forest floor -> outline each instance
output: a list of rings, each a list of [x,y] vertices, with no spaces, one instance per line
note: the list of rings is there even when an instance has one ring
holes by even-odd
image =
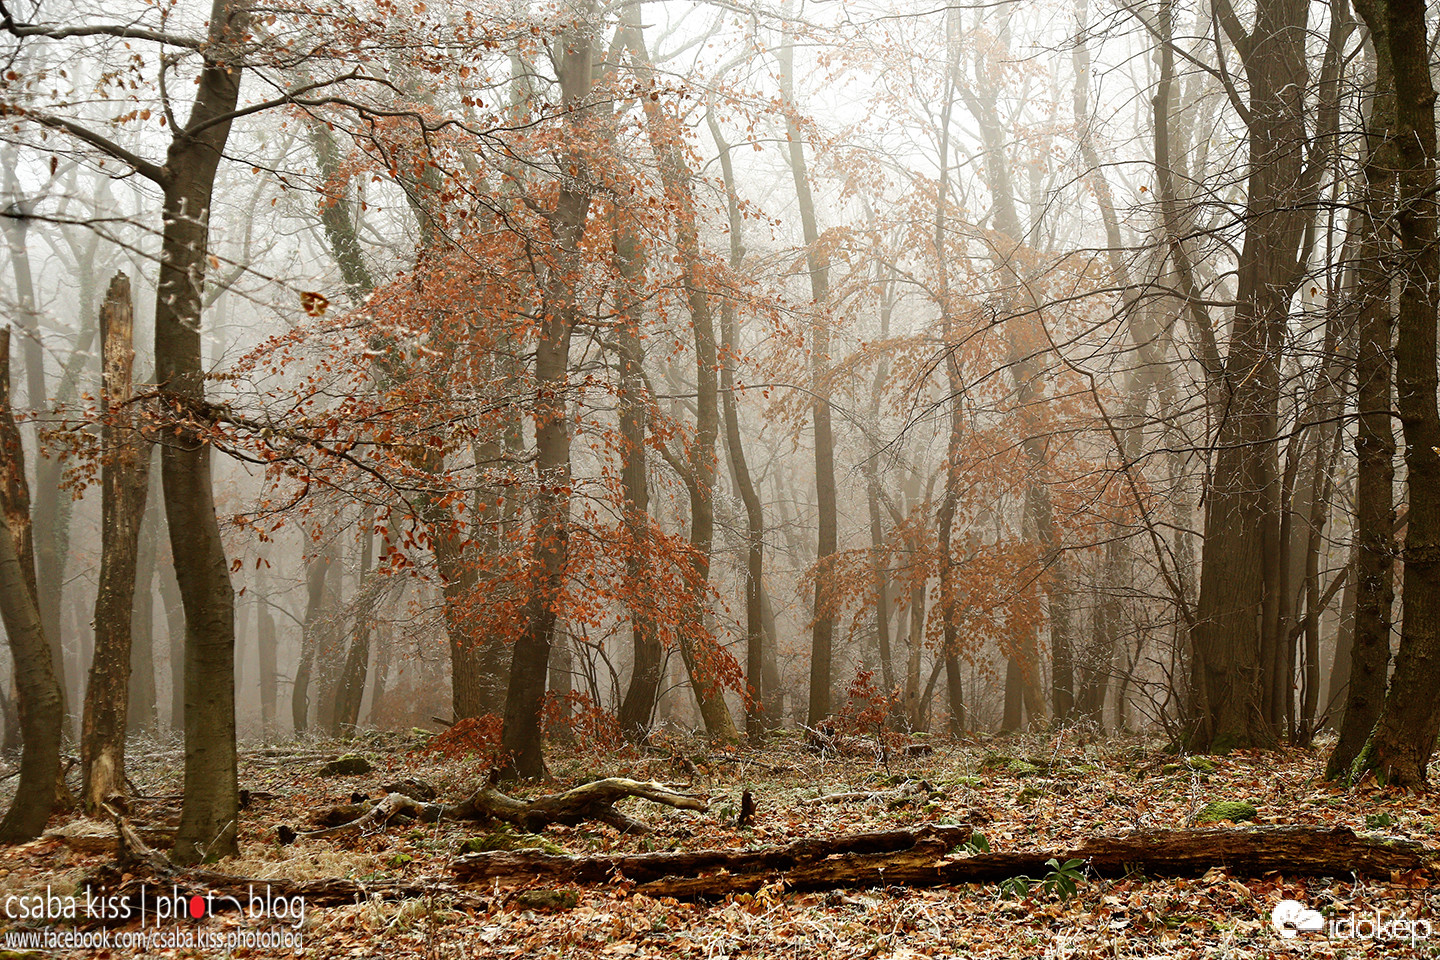
[[[1342,792],[1319,779],[1326,748],[1188,758],[1165,753],[1160,742],[1131,739],[1090,740],[1068,732],[935,743],[933,753],[883,760],[862,740],[849,741],[848,756],[816,755],[792,738],[764,750],[712,751],[697,741],[674,739],[652,754],[554,747],[549,758],[553,782],[526,792],[553,792],[603,775],[681,783],[711,799],[709,813],[680,811],[633,799],[623,809],[655,828],[650,835],[626,836],[598,823],[546,828],[543,839],[468,823],[392,823],[381,830],[278,844],[277,824],[307,827],[314,812],[403,778],[423,780],[452,802],[470,794],[485,776],[480,759],[427,748],[424,738],[381,735],[344,744],[313,742],[244,752],[240,784],[253,795],[241,823],[242,856],[217,869],[256,880],[332,878],[456,885],[450,867],[467,839],[480,848],[539,845],[575,854],[748,847],[930,823],[977,822],[992,849],[1062,849],[1082,839],[1140,828],[1191,828],[1211,801],[1243,801],[1254,806],[1256,824],[1340,825],[1440,846],[1436,794],[1403,794],[1372,786]],[[551,909],[514,886],[476,885],[461,904],[443,893],[410,900],[306,908],[299,928],[284,917],[277,926],[302,933],[305,957],[528,958],[822,958],[1013,957],[1085,958],[1372,957],[1440,956],[1440,897],[1429,869],[1379,882],[1352,877],[1235,876],[1217,868],[1199,879],[1086,877],[1071,898],[1038,882],[1027,891],[997,884],[799,893],[770,888],[702,903],[653,899],[620,885],[567,887]],[[0,897],[80,894],[91,871],[114,860],[106,828],[55,818],[51,829],[90,837],[48,838],[0,854]],[[159,830],[179,813],[179,747],[156,745],[132,756],[130,776],[143,797],[130,806],[134,825]],[[33,956],[282,957],[296,949],[207,949],[161,944],[162,948],[47,951]],[[1326,930],[1285,940],[1270,925],[1270,910],[1282,899],[1298,900],[1326,916]],[[13,934],[67,926],[6,917],[21,901],[0,898],[0,960],[15,960]],[[323,762],[344,752],[366,756],[375,769],[359,776],[320,776]],[[191,925],[220,934],[255,925],[242,914],[219,912]],[[736,827],[741,792],[749,788],[758,804],[752,826]],[[1395,936],[1394,919],[1437,928],[1431,938]],[[863,795],[847,801],[805,802],[844,791]]]

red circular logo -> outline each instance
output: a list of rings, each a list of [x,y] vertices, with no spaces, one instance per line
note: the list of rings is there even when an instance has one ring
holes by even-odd
[[[192,918],[199,919],[204,915],[204,901],[198,894],[191,897],[189,904],[189,912]]]

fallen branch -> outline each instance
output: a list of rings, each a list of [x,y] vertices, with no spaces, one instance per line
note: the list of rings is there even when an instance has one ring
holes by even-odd
[[[1347,828],[1288,826],[1224,829],[1134,831],[1126,836],[1089,838],[1071,849],[956,854],[953,849],[970,838],[970,827],[930,826],[913,831],[855,835],[741,852],[718,850],[613,856],[563,856],[530,851],[476,853],[459,858],[451,868],[463,881],[518,882],[540,878],[580,883],[612,882],[620,878],[634,882],[636,892],[658,897],[707,897],[754,891],[777,882],[794,891],[891,885],[932,886],[995,881],[1021,876],[1044,876],[1049,860],[1081,859],[1097,874],[1120,875],[1136,871],[1159,875],[1195,876],[1217,867],[1242,875],[1256,876],[1274,872],[1296,875],[1345,876],[1353,873],[1382,877],[1419,868],[1427,862],[1423,848],[1407,840],[1362,838]]]
[[[298,831],[284,824],[278,828],[280,842],[287,845],[297,839],[328,837],[369,828],[379,828],[397,816],[413,818],[423,822],[499,820],[535,833],[551,824],[573,825],[587,821],[604,822],[631,833],[649,833],[649,826],[624,814],[613,805],[632,796],[674,808],[705,812],[709,801],[664,784],[611,777],[587,783],[558,794],[543,796],[529,801],[512,798],[486,784],[465,800],[451,805],[420,801],[393,791],[376,803],[348,805],[326,813],[327,817],[338,811],[355,818],[316,830]]]

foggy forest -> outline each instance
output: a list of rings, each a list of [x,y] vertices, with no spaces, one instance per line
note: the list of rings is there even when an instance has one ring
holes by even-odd
[[[1440,855],[1429,767],[1440,731],[1440,291],[1435,118],[1440,17],[1422,0],[695,0],[363,0],[342,4],[253,0],[4,0],[0,5],[0,608],[9,655],[0,656],[0,955],[262,956],[307,949],[316,956],[1255,957],[1304,941],[1363,956],[1428,955]]]

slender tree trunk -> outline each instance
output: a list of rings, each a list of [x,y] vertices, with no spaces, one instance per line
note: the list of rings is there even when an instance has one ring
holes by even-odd
[[[161,513],[158,484],[147,484],[147,500],[141,522],[132,613],[131,664],[127,729],[131,736],[140,735],[157,736],[159,728],[158,701],[155,658],[155,579],[157,564],[157,540]],[[147,479],[154,451],[153,447],[145,451]]]
[[[535,526],[530,597],[524,610],[524,629],[514,644],[501,743],[508,757],[499,772],[502,779],[537,778],[544,775],[541,718],[551,640],[562,595],[568,552],[570,493],[570,436],[567,403],[570,340],[578,317],[575,296],[576,275],[579,265],[579,245],[589,214],[591,193],[575,178],[565,178],[549,222],[558,256],[545,285],[535,352],[536,393],[531,407],[535,425],[538,488],[534,502]],[[562,99],[572,109],[591,90],[594,53],[591,27],[582,21],[555,40],[557,67]],[[569,158],[576,169],[584,170],[582,157]]]
[[[790,169],[794,182],[806,247],[806,258],[815,315],[812,320],[811,359],[818,523],[814,615],[812,635],[808,723],[813,727],[831,715],[831,686],[833,682],[833,641],[835,617],[831,599],[832,566],[838,547],[838,520],[832,420],[828,380],[831,305],[828,256],[821,248],[818,222],[799,124],[796,117],[797,105],[794,93],[793,46],[787,25],[778,55],[781,91],[784,104]]]
[[[15,796],[0,825],[0,844],[20,843],[39,837],[54,806],[61,774],[60,753],[64,715],[63,700],[40,616],[37,598],[34,550],[31,539],[30,507],[21,437],[13,416],[10,388],[10,329],[0,324],[0,455],[0,558],[0,611],[12,656],[23,747]]]
[[[626,737],[638,742],[648,734],[658,700],[664,656],[653,615],[653,578],[646,439],[649,399],[642,370],[643,352],[640,337],[645,263],[639,240],[626,226],[617,226],[615,242],[620,279],[618,311],[622,319],[616,331],[621,363],[619,410],[621,442],[621,485],[625,499],[624,520],[630,543],[625,559],[634,597],[629,606],[632,647],[632,668],[629,683],[617,717]]]
[[[165,610],[170,681],[169,728],[171,735],[183,735],[185,722],[184,705],[185,621],[184,611],[173,563],[166,563],[157,567],[158,591]],[[163,498],[161,505],[163,517]]]
[[[147,493],[150,447],[136,428],[130,402],[133,392],[133,308],[129,278],[119,273],[111,282],[101,314],[103,373],[100,413],[102,420],[101,443],[106,459],[101,468],[102,500],[102,551],[94,620],[96,642],[85,695],[81,741],[82,801],[86,810],[94,815],[111,795],[125,793],[125,742],[129,693],[133,607],[140,531]]]
[[[361,554],[358,575],[359,586],[354,603],[354,630],[336,689],[336,703],[333,716],[333,733],[344,736],[353,736],[357,729],[370,655],[370,638],[375,602],[370,598],[379,592],[379,582],[373,569],[373,511],[367,509],[361,521]]]
[[[278,690],[278,643],[275,619],[270,609],[271,598],[268,589],[266,571],[269,565],[267,560],[257,568],[255,587],[256,629],[258,654],[259,696],[261,708],[263,737],[269,743],[278,736],[277,694]]]
[[[710,739],[734,742],[738,737],[719,679],[720,659],[728,655],[716,644],[697,644],[696,639],[708,636],[704,626],[714,534],[714,492],[719,421],[717,370],[719,366],[713,318],[699,239],[698,224],[689,168],[680,150],[681,131],[673,118],[665,116],[659,99],[646,96],[642,100],[651,147],[657,159],[664,191],[674,213],[677,246],[683,272],[682,281],[694,333],[696,364],[696,434],[689,451],[690,536],[693,560],[692,597],[689,604],[694,630],[681,629],[678,644]],[[629,32],[637,79],[647,87],[655,82],[640,26],[635,22]]]
[[[767,716],[768,690],[765,681],[766,640],[762,603],[764,528],[763,508],[745,454],[734,384],[734,370],[738,349],[735,299],[727,298],[721,306],[721,385],[727,457],[735,486],[746,510],[746,578],[745,582],[747,657],[746,735],[752,741],[757,741],[777,718]],[[742,270],[744,255],[743,236],[744,224],[736,188],[730,145],[723,139],[712,109],[706,111],[709,128],[718,150],[726,192],[730,247],[730,268],[738,276]],[[888,630],[888,612],[882,582],[880,603],[881,655],[887,690],[892,682]]]
[[[326,584],[329,568],[336,560],[333,541],[321,553],[313,557],[305,564],[307,601],[302,630],[302,643],[292,688],[292,724],[296,734],[303,734],[309,729],[310,713],[310,693],[321,635],[325,629],[322,619],[325,609]]]
[[[1370,770],[1394,785],[1408,787],[1424,783],[1440,725],[1440,699],[1434,695],[1440,684],[1440,413],[1437,409],[1436,319],[1440,301],[1440,252],[1436,238],[1436,165],[1435,91],[1431,80],[1426,6],[1423,0],[1390,0],[1358,7],[1374,31],[1383,17],[1393,68],[1396,105],[1395,165],[1398,171],[1399,299],[1395,369],[1397,404],[1404,437],[1408,507],[1401,608],[1401,641],[1388,693],[1371,739],[1353,766],[1354,771]]]

